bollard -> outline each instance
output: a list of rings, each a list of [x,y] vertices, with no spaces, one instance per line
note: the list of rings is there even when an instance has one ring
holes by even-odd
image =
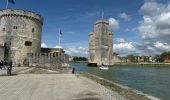
[[[75,68],[73,66],[72,73],[73,75],[75,72]]]

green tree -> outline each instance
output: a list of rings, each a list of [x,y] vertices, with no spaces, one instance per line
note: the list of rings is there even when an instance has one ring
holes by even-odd
[[[163,62],[161,60],[161,56],[160,55],[156,55],[155,58],[156,62]]]
[[[144,62],[149,62],[149,56],[144,56]]]
[[[128,55],[127,57],[130,62],[136,62],[135,57],[134,55]]]
[[[161,62],[165,62],[163,61],[170,59],[170,51],[166,52],[164,52],[160,55],[161,61]]]
[[[155,56],[156,62],[164,62],[165,59],[170,59],[170,51],[166,52],[164,52],[159,55],[157,55]]]
[[[73,61],[86,61],[89,60],[85,57],[75,57],[74,56]]]

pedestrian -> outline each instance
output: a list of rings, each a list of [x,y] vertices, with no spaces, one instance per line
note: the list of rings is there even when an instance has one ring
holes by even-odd
[[[12,60],[10,60],[8,65],[9,65],[7,69],[7,74],[11,76],[12,74]]]
[[[1,63],[3,63],[1,59],[0,64],[0,68],[2,71],[3,64]]]
[[[73,66],[72,73],[73,75],[75,72],[75,68]]]

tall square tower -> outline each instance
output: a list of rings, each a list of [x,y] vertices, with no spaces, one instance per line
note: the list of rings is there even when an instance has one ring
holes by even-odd
[[[110,30],[109,32],[109,22],[105,20],[99,20],[95,23],[94,27],[93,32],[90,32],[89,35],[89,65],[97,65],[97,66],[102,64],[107,65],[113,65],[113,44],[112,40],[113,34]]]

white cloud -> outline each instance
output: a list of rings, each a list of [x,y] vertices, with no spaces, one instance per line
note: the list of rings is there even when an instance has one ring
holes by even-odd
[[[132,46],[132,42],[126,42],[128,43],[124,43],[114,44],[114,49],[123,49],[128,50],[126,49],[130,50],[134,50],[135,49],[133,45]]]
[[[71,55],[72,55],[72,51],[71,53],[69,50],[64,49],[65,53]]]
[[[46,48],[47,48],[47,45],[45,43],[41,43],[41,47]]]
[[[67,32],[63,32],[66,34],[75,34],[75,32],[69,31]]]
[[[139,11],[143,16],[143,20],[139,22],[138,30],[140,35],[141,35],[143,41],[146,48],[145,53],[147,49],[150,53],[155,54],[155,53],[159,53],[170,50],[170,38],[169,40],[170,34],[170,3],[164,3],[166,4],[156,2],[156,0],[145,0],[144,4],[142,6]]]
[[[155,44],[154,42],[154,48],[155,46],[158,50],[159,49],[167,51],[170,50],[170,45],[169,45],[166,43],[156,42]]]
[[[68,48],[68,52],[69,50],[72,54],[77,53],[75,54],[80,53],[82,53],[78,50],[76,49],[78,48]]]
[[[52,48],[62,48],[62,46],[57,45]]]
[[[109,18],[109,28],[112,30],[120,28],[119,27],[119,21],[113,18]]]
[[[164,8],[165,8],[165,4],[161,4],[156,2],[156,0],[145,0],[144,4],[141,6],[143,7],[141,7],[139,12],[142,14],[146,15],[147,16],[153,16],[153,18],[156,14],[156,16],[160,13],[161,13]]]
[[[120,56],[125,56],[129,54],[133,54],[136,53],[136,49],[133,43],[134,42],[128,42],[124,40],[126,39],[120,38],[117,39],[115,44],[113,44],[113,51],[117,53],[119,53]]]
[[[77,42],[73,42],[63,43],[62,45],[62,49],[63,47],[66,53],[71,55],[74,56],[88,56],[88,45],[87,47],[88,43],[87,41],[81,41]]]
[[[86,46],[87,47],[81,46],[79,46],[79,43],[70,43],[73,45],[70,46],[69,44],[69,46],[65,44],[62,45],[64,46],[60,46],[56,45],[56,46],[52,48],[63,48],[67,55],[68,54],[69,54],[73,56],[88,56],[88,47]]]
[[[141,35],[143,39],[151,38],[155,38],[162,39],[158,37],[160,37],[168,35],[170,36],[170,6],[169,2],[168,4],[161,4],[156,2],[152,0],[153,1],[146,1],[142,7],[141,6],[140,13],[143,14],[143,22],[142,20],[139,24],[139,27],[138,28]]]
[[[77,47],[70,47],[65,49],[66,53],[71,54],[69,55],[80,56],[88,56],[88,47],[84,47],[81,46]]]
[[[131,19],[131,17],[124,12],[120,14],[119,13],[119,17],[125,20],[126,21],[130,21]]]
[[[123,38],[117,38],[116,41],[118,43],[125,43],[125,39]]]

